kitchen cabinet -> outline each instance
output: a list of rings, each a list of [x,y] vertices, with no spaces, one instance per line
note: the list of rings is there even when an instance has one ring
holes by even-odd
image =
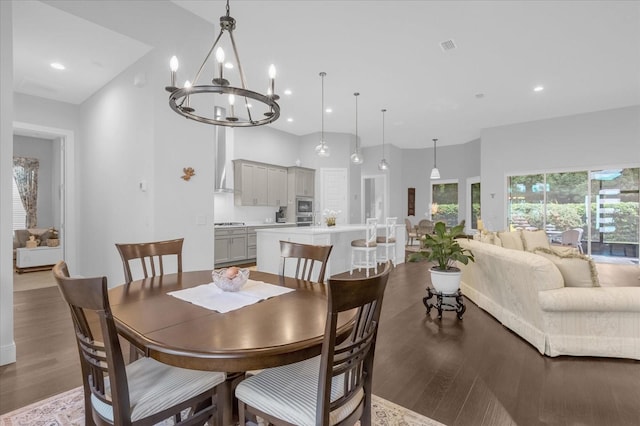
[[[280,166],[244,160],[234,160],[234,176],[235,194],[234,199],[236,205],[249,206],[271,206],[275,207],[286,206],[287,202],[287,169]]]
[[[289,197],[293,198],[301,196],[306,197],[314,197],[315,187],[315,170],[301,167],[290,167],[288,170],[288,183],[291,187],[289,189]]]
[[[214,261],[215,265],[232,262],[243,261],[247,258],[247,231],[245,227],[240,228],[226,229],[216,229],[215,234],[214,257]]]
[[[235,204],[247,206],[264,206],[268,205],[268,168],[266,164],[249,162],[242,160],[234,160]]]
[[[274,206],[278,207],[287,205],[287,169],[280,167],[269,167],[267,170],[268,202],[268,206]]]

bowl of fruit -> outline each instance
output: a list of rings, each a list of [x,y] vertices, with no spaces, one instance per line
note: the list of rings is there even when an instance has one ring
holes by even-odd
[[[213,283],[219,288],[225,291],[235,292],[240,290],[247,281],[249,276],[249,270],[245,268],[240,268],[233,266],[232,267],[219,269],[212,272]]]

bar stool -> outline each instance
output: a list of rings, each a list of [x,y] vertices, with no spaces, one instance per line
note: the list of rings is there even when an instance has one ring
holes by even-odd
[[[381,254],[379,252],[378,262],[386,262],[390,259],[395,266],[396,260],[396,231],[397,217],[388,217],[385,221],[385,236],[377,236],[377,245],[383,249]]]
[[[365,239],[359,239],[351,241],[351,259],[350,274],[352,275],[354,267],[360,271],[362,268],[366,268],[366,277],[369,277],[369,269],[374,268],[376,274],[377,272],[377,258],[376,254],[377,250],[377,218],[370,218],[366,220],[365,233]]]

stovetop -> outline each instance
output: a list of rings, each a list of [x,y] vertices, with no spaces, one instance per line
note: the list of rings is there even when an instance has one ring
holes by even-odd
[[[243,222],[217,222],[219,223],[214,223],[214,226],[217,227],[224,227],[239,226],[243,226],[246,224]]]

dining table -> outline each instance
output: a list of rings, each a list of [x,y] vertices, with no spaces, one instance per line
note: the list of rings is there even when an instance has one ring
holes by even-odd
[[[175,273],[143,279],[109,289],[110,305],[119,334],[154,359],[173,366],[192,369],[227,372],[227,381],[219,405],[224,410],[225,424],[233,424],[233,390],[246,371],[275,367],[308,359],[320,354],[324,335],[328,304],[328,287],[323,284],[252,270],[248,279],[285,287],[295,290],[225,313],[217,312],[177,298],[167,293],[207,284],[212,285],[212,270]],[[340,315],[338,319],[338,338],[343,339],[351,332],[355,317],[355,310]]]

